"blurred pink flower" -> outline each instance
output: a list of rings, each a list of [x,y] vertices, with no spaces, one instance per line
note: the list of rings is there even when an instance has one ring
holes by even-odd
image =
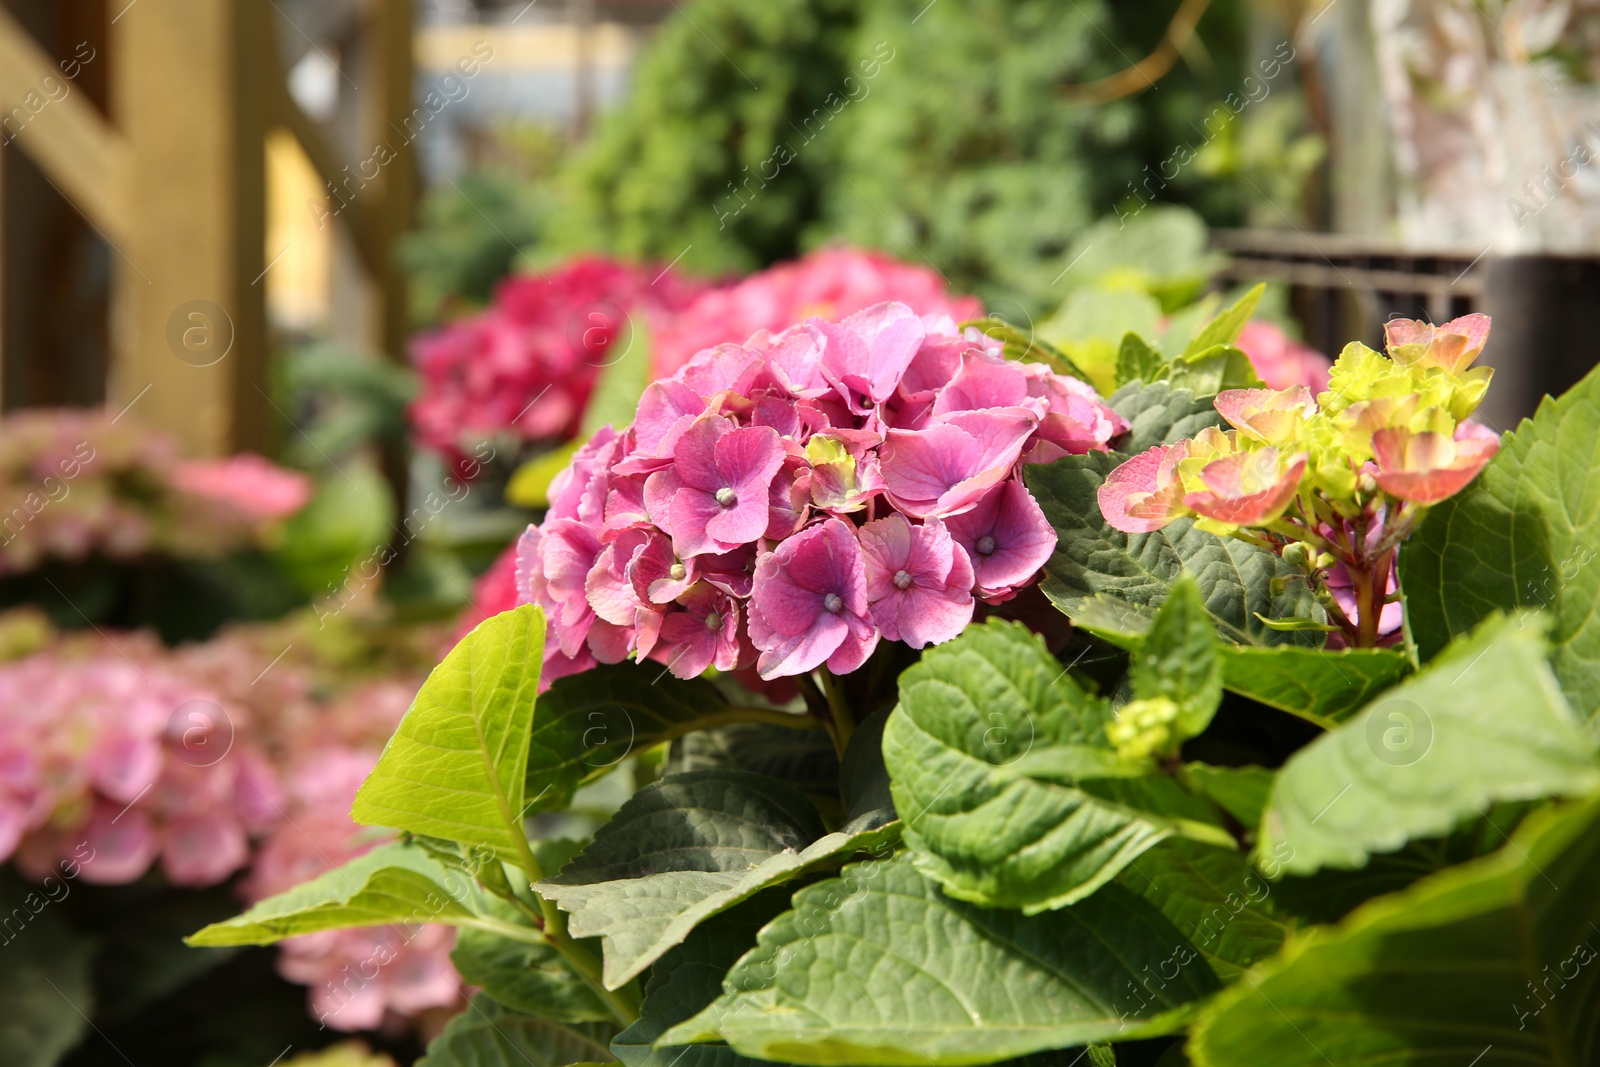
[[[919,315],[943,315],[958,323],[982,316],[983,308],[975,298],[949,296],[943,279],[932,270],[900,262],[880,253],[830,246],[796,260],[774,266],[731,285],[707,290],[663,323],[656,336],[655,373],[666,378],[688,362],[696,353],[723,343],[740,342],[761,330],[776,332],[809,319],[842,320],[869,307],[892,301],[906,306]]]
[[[1235,343],[1248,357],[1257,374],[1270,389],[1280,390],[1301,384],[1316,393],[1326,390],[1332,361],[1320,352],[1290,338],[1277,325],[1259,320],[1253,320],[1246,323]]]
[[[178,463],[173,472],[172,483],[181,491],[222,503],[256,519],[271,521],[283,519],[300,510],[312,497],[312,481],[305,474],[280,467],[257,455],[243,453],[219,460],[194,460]]]

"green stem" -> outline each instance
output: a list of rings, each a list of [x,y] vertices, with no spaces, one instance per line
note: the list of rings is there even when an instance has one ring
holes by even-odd
[[[616,1019],[625,1027],[638,1019],[640,1002],[635,989],[631,988],[625,992],[609,990],[603,985],[601,964],[589,950],[572,940],[567,931],[565,914],[551,902],[546,900],[534,890],[541,914],[544,940],[564,958],[579,976],[593,989]],[[522,869],[530,887],[543,877],[542,868],[533,854],[520,820],[512,814],[504,795],[497,796],[501,805],[503,818],[513,843],[518,864]]]
[[[838,679],[829,672],[826,667],[819,667],[818,671],[830,713],[834,723],[834,737],[839,755],[842,759],[856,724]]]

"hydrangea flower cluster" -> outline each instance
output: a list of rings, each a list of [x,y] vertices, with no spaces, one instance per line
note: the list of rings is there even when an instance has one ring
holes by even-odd
[[[1475,313],[1439,326],[1398,319],[1386,324],[1386,356],[1357,343],[1347,347],[1333,366],[1328,389],[1315,397],[1308,387],[1229,390],[1217,395],[1214,405],[1230,429],[1207,428],[1193,438],[1149,449],[1115,469],[1099,489],[1099,505],[1109,525],[1128,533],[1150,533],[1181,517],[1194,517],[1197,526],[1215,534],[1245,538],[1278,553],[1309,574],[1344,642],[1367,648],[1398,627],[1400,607],[1394,600],[1394,562],[1398,545],[1413,531],[1424,510],[1464,489],[1499,449],[1498,435],[1470,419],[1485,394],[1492,370],[1470,366],[1484,348],[1491,324],[1487,316]]]
[[[754,666],[765,680],[824,668],[838,675],[858,668],[882,638],[920,647],[954,638],[973,616],[976,599],[998,604],[1032,581],[1054,547],[1056,534],[1019,478],[1022,465],[1104,447],[1128,426],[1088,385],[1039,365],[1007,362],[996,342],[941,315],[920,316],[903,304],[885,302],[833,323],[818,320],[701,352],[675,374],[646,389],[630,429],[600,431],[551,485],[551,507],[542,526],[530,527],[518,544],[519,599],[542,604],[549,622],[546,679],[635,656],[656,659],[681,678]]]
[[[320,664],[298,653],[314,644],[297,638],[286,657],[284,630],[243,626],[201,643],[166,650],[148,633],[115,634],[114,646],[98,633],[53,637],[40,621],[13,613],[0,617],[0,633],[25,630],[32,653],[0,667],[0,858],[35,880],[62,869],[97,885],[134,883],[156,868],[170,884],[203,888],[244,872],[239,888],[251,903],[310,879],[384,842],[386,834],[356,825],[347,815],[356,792],[418,689],[436,636],[415,650],[396,650],[418,663],[415,675],[349,683],[349,665]],[[462,985],[450,962],[453,929],[432,925],[326,932],[283,942],[277,967],[284,978],[307,986],[310,1011],[323,1025],[342,1030],[370,1029],[394,1017],[460,1006]]]
[[[631,316],[641,316],[654,330],[669,314],[685,306],[703,287],[667,270],[661,272],[598,258],[583,258],[541,275],[518,275],[502,281],[489,308],[413,339],[412,354],[423,385],[409,412],[417,440],[460,467],[474,443],[506,435],[521,441],[564,438],[575,434],[601,368],[617,357],[610,349]]]
[[[41,877],[62,861],[77,860],[88,883],[118,884],[136,880],[158,862],[172,884],[201,887],[222,881],[249,862],[251,839],[276,824],[281,794],[276,775],[259,749],[234,737],[232,719],[243,711],[223,708],[215,694],[176,673],[149,662],[142,668],[111,654],[84,659],[44,653],[0,669],[0,860],[14,856],[22,871]]]
[[[30,410],[7,416],[0,428],[0,574],[27,571],[47,559],[77,560],[96,553],[123,560],[157,552],[186,557],[211,557],[256,542],[273,524],[302,507],[311,495],[310,479],[256,456],[243,455],[220,461],[183,461],[174,439],[139,426],[131,417],[113,418],[104,410]]]
[[[813,317],[835,321],[882,302],[897,301],[924,315],[943,314],[958,322],[981,318],[984,309],[976,298],[948,294],[943,277],[931,269],[904,263],[882,253],[835,246],[817,250],[795,261],[777,264],[732,284],[707,290],[663,324],[656,339],[654,357],[655,377],[669,377],[699,352],[722,343],[737,342],[763,329],[775,332]]]

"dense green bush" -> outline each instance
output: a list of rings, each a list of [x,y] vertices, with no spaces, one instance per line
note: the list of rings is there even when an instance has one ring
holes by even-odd
[[[1231,186],[1205,187],[1193,166],[1155,183],[1148,176],[1182,144],[1201,141],[1213,102],[1237,91],[1244,75],[1239,5],[1215,4],[1200,26],[1207,57],[1203,75],[1180,63],[1153,91],[1104,104],[1073,103],[1066,88],[1114,73],[1155,46],[1172,15],[1169,5],[1111,5],[1094,0],[1064,6],[1045,0],[983,0],[962,4],[891,0],[861,7],[832,0],[788,0],[756,6],[725,0],[698,0],[669,22],[640,65],[629,103],[609,117],[560,178],[563,210],[555,214],[542,254],[551,258],[590,249],[669,261],[708,275],[750,270],[835,238],[885,251],[944,271],[953,286],[1036,313],[1060,299],[1051,289],[1073,236],[1094,220],[1139,197],[1193,198],[1214,222],[1241,219],[1242,199]]]

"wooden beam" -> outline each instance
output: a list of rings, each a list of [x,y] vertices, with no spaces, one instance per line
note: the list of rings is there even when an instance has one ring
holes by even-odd
[[[193,454],[217,454],[249,444],[264,420],[244,413],[248,407],[266,405],[262,372],[266,342],[262,274],[269,265],[261,247],[264,177],[258,70],[241,59],[249,48],[262,49],[271,41],[240,39],[240,11],[266,0],[162,0],[129,6],[112,27],[114,116],[138,160],[128,177],[130,201],[139,207],[128,227],[124,259],[118,263],[113,351],[107,401],[115,411],[129,404],[136,416],[177,434]]]
[[[128,241],[132,227],[129,175],[132,161],[128,143],[73,86],[64,73],[4,7],[0,5],[0,140],[25,151],[68,201],[115,247]],[[108,62],[103,54],[89,61]]]

